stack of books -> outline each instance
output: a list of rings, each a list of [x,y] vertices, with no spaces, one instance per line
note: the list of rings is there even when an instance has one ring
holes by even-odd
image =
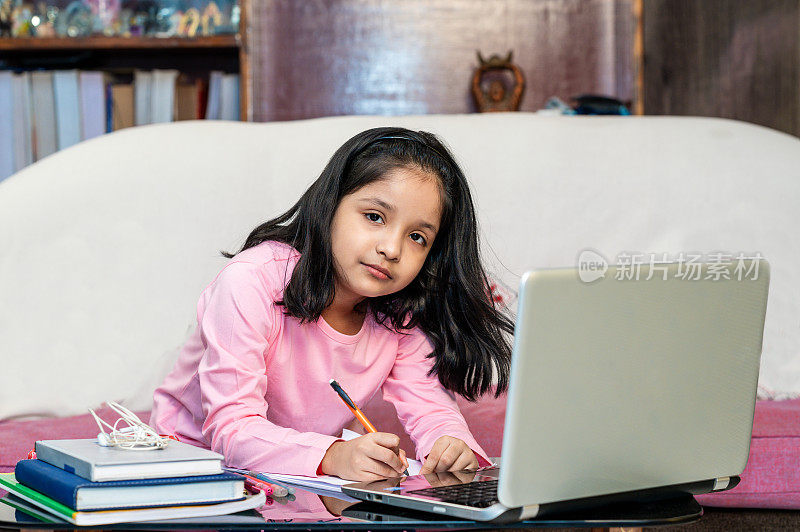
[[[1,502],[46,521],[55,517],[77,525],[93,525],[223,515],[259,507],[266,503],[266,493],[245,490],[244,476],[222,471],[222,455],[173,440],[164,449],[144,450],[130,450],[101,446],[96,439],[74,439],[70,440],[48,440],[36,442],[36,459],[18,461],[14,473],[0,474],[0,487],[10,492]]]

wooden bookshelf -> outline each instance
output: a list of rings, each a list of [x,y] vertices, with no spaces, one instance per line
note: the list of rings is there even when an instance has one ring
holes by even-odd
[[[62,37],[48,38],[38,38],[34,37],[24,38],[0,38],[0,51],[42,51],[65,50],[130,50],[176,48],[239,48],[239,35],[218,35],[213,36],[193,38],[175,37],[164,38],[152,37],[113,37],[97,36],[73,38]]]
[[[238,73],[240,77],[240,120],[248,120],[250,112],[248,84],[249,74],[249,58],[243,36],[246,35],[246,14],[249,9],[250,0],[240,0],[240,17],[239,32],[235,34],[191,37],[168,37],[140,36],[130,37],[97,35],[85,37],[0,37],[0,68],[18,70],[57,69],[73,69],[124,72],[136,70],[174,69],[194,75],[204,75],[213,70]]]
[[[0,38],[0,55],[4,68],[17,70],[62,69],[96,70],[120,73],[138,70],[175,69],[195,77],[206,77],[208,72],[215,70],[238,73],[240,77],[240,120],[247,120],[248,98],[246,83],[249,60],[237,34],[198,38],[142,38],[105,37],[70,38]]]

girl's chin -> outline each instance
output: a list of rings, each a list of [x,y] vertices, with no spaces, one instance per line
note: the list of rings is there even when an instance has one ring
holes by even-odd
[[[372,298],[384,296],[389,295],[395,291],[379,290],[369,290],[365,289],[365,290],[360,291],[360,296],[367,298]]]
[[[386,282],[375,279],[367,279],[357,287],[355,291],[356,292],[363,297],[370,298],[383,296],[391,294],[397,291],[393,286],[391,288]]]

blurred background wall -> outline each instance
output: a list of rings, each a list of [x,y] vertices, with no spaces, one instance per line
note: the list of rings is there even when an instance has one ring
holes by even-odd
[[[252,51],[253,116],[254,120],[279,120],[343,114],[381,114],[462,113],[476,111],[469,88],[473,71],[478,65],[476,51],[481,51],[484,58],[513,51],[513,60],[525,73],[526,89],[520,110],[533,111],[541,108],[549,96],[569,97],[584,92],[608,94],[630,101],[634,96],[634,63],[633,48],[635,25],[632,0],[402,0],[323,0],[319,1],[259,0],[252,2],[249,37]]]
[[[800,2],[796,0],[644,0],[644,109],[647,114],[695,115],[733,118],[759,124],[800,136]]]
[[[250,60],[247,66],[248,118],[255,120],[285,120],[347,114],[462,113],[476,111],[469,89],[472,72],[478,65],[476,50],[485,56],[513,51],[513,60],[523,71],[527,83],[520,110],[539,110],[551,95],[566,100],[585,93],[610,96],[627,103],[634,113],[712,116],[742,119],[800,136],[800,0],[442,0],[252,0],[247,6],[246,41]]]

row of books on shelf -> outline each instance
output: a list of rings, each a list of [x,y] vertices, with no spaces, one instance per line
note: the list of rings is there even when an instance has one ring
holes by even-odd
[[[239,76],[212,70],[207,78],[191,78],[174,70],[135,71],[132,76],[97,71],[57,70],[14,73],[0,70],[0,180],[57,151],[105,133],[136,125],[198,119],[239,120]]]
[[[193,517],[219,516],[256,508],[267,503],[266,493],[252,487],[242,475],[223,471],[221,454],[173,441],[164,449],[147,452],[100,446],[95,438],[70,440],[48,440],[36,442],[36,458],[18,462],[13,473],[0,474],[0,488],[11,492],[0,501],[44,522],[67,522],[77,525],[98,525]]]

